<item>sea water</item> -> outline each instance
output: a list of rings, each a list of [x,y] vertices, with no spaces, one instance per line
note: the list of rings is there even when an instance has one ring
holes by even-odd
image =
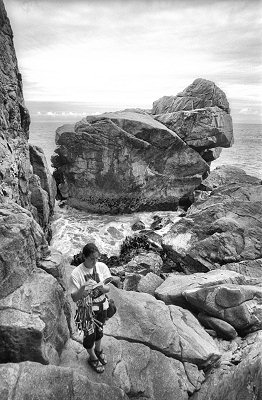
[[[158,212],[138,213],[115,216],[90,214],[85,212],[76,210],[69,207],[61,208],[60,209],[57,204],[52,225],[53,237],[51,245],[69,257],[74,254],[80,251],[84,244],[88,242],[95,242],[101,251],[109,256],[118,254],[121,244],[126,236],[130,236],[134,233],[131,228],[136,221],[140,220],[144,223],[146,228],[149,228],[153,220],[155,214],[167,216],[171,224],[178,220],[178,212]],[[211,163],[211,170],[222,165],[234,165],[243,169],[249,174],[262,179],[262,125],[258,124],[234,124],[234,144],[231,148],[223,149],[220,157]],[[40,147],[44,150],[50,170],[52,171],[51,162],[51,157],[54,153],[55,147],[55,132],[58,127],[64,124],[70,123],[74,123],[80,119],[79,116],[50,116],[32,118],[30,129],[30,135],[29,142]],[[159,231],[160,234],[165,232]]]

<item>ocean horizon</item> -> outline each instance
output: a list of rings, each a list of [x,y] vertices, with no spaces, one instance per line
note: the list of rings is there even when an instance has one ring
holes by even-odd
[[[82,102],[28,102],[26,105],[29,110],[31,118],[29,141],[32,144],[41,147],[45,154],[49,168],[52,172],[51,158],[56,147],[55,140],[55,133],[57,128],[65,124],[75,123],[83,118],[87,115],[97,115],[106,112],[110,112],[127,108],[139,108],[150,109],[153,105],[147,105],[135,107],[131,104],[122,105],[112,104],[80,103]],[[211,170],[222,165],[233,165],[243,169],[250,175],[258,177],[262,179],[262,124],[238,123],[233,121],[234,139],[234,143],[232,147],[223,149],[219,158],[211,163]]]

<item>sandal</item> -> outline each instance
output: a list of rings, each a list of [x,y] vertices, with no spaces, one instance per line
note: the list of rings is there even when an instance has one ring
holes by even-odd
[[[100,373],[104,372],[104,368],[100,361],[98,360],[100,359],[93,360],[89,358],[88,360],[88,364],[92,367],[92,369],[98,373]]]
[[[107,360],[106,356],[103,351],[103,350],[98,351],[96,350],[95,349],[95,353],[98,358],[98,359],[102,365],[106,365],[107,364]]]

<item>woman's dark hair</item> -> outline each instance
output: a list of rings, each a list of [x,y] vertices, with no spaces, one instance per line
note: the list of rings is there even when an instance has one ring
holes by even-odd
[[[89,255],[94,253],[96,252],[100,254],[100,253],[97,247],[94,243],[89,243],[85,245],[82,251],[82,253],[84,257],[88,257]]]

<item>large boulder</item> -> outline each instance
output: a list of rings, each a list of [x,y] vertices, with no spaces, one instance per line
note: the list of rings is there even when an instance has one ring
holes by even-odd
[[[198,153],[189,147],[173,132],[147,114],[137,111],[129,110],[115,113],[107,113],[97,116],[89,116],[74,125],[65,125],[59,128],[56,133],[57,155],[52,157],[52,161],[55,168],[54,174],[60,191],[66,199],[69,205],[79,208],[100,213],[118,213],[139,210],[162,209],[176,209],[180,199],[186,197],[198,186],[209,167]]]
[[[35,361],[45,364],[51,363],[54,364],[59,364],[59,356],[65,343],[69,336],[68,326],[65,315],[63,311],[64,303],[64,295],[63,290],[55,278],[43,271],[37,269],[23,284],[23,285],[9,295],[0,300],[0,362],[4,363],[8,362]]]
[[[251,332],[262,329],[262,285],[246,285],[222,284],[220,285],[203,287],[201,288],[198,287],[185,290],[183,293],[187,301],[200,311],[203,311],[210,315],[221,319],[229,323],[241,334]]]
[[[48,366],[44,366],[38,363],[29,361],[18,364],[11,363],[0,365],[0,396],[1,400],[26,400],[30,399],[47,400],[66,400],[64,399],[76,400],[88,398],[88,400],[103,400],[107,399],[118,400],[128,400],[128,396],[120,389],[115,386],[110,386],[104,383],[99,384],[85,376],[69,368],[64,368],[52,365]]]
[[[231,183],[218,187],[210,192],[206,199],[201,200],[201,198],[192,205],[188,211],[186,217],[175,223],[169,231],[163,238],[162,246],[177,263],[178,261],[185,272],[206,272],[213,269],[219,268],[225,264],[260,259],[262,256],[262,204],[261,200],[262,196],[262,184],[251,184],[247,175],[247,182],[235,183]]]
[[[211,364],[220,357],[218,350],[214,342],[201,326],[195,317],[188,311],[184,309],[173,305],[167,306],[161,301],[157,300],[152,296],[148,294],[122,290],[111,287],[110,295],[114,300],[117,307],[117,313],[107,323],[105,329],[106,334],[116,338],[123,339],[134,342],[138,342],[157,350],[165,355],[179,360],[183,362],[187,362],[195,364],[199,366],[206,366]]]

